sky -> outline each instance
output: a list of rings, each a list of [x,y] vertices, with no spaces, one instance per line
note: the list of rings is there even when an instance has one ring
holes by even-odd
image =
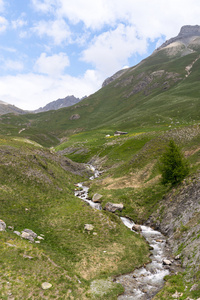
[[[200,0],[194,0],[0,0],[0,100],[27,110],[33,110],[43,106],[52,101],[71,95],[81,98],[89,95],[100,89],[103,81],[120,69],[133,66],[149,55],[166,40],[177,35],[182,25],[200,25]]]

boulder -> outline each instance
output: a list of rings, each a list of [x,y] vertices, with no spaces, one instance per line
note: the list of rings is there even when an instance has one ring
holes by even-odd
[[[84,227],[84,229],[88,231],[92,231],[94,228],[95,227],[91,224],[85,224]]]
[[[105,204],[104,210],[106,210],[113,213],[117,211],[118,209],[118,211],[122,211],[122,210],[124,207],[122,203],[119,204],[115,203],[108,202],[107,204],[106,202],[106,206]]]
[[[167,265],[168,266],[172,264],[173,263],[169,260],[165,259],[163,261],[163,265]]]
[[[136,224],[135,224],[132,226],[132,230],[139,232],[142,231],[141,226]]]
[[[51,288],[52,286],[53,285],[47,282],[43,282],[45,283],[42,283],[41,287],[43,287],[41,288],[45,290]]]
[[[21,237],[28,240],[32,242],[34,242],[34,240],[37,236],[37,234],[31,230],[29,229],[24,229],[21,234]]]
[[[75,114],[71,116],[70,119],[71,120],[76,120],[80,118],[80,115],[79,114]]]
[[[21,233],[18,231],[14,231],[13,233],[18,234],[16,235],[21,236]]]
[[[6,223],[2,220],[0,220],[0,231],[5,231],[6,227]]]
[[[100,200],[102,197],[102,195],[97,193],[95,193],[92,198],[92,201],[96,203],[101,202]]]
[[[21,237],[28,240],[32,242],[34,242],[34,238],[28,233],[23,231],[21,235]]]
[[[35,239],[37,236],[37,234],[31,230],[29,229],[24,229],[22,232],[22,233],[25,232],[27,233]]]

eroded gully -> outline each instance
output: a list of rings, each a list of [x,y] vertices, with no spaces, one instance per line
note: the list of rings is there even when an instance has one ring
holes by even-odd
[[[164,283],[164,277],[170,273],[168,265],[164,265],[164,261],[170,256],[169,250],[166,246],[166,239],[160,232],[153,229],[148,226],[141,225],[141,233],[147,241],[151,247],[151,257],[150,255],[151,262],[145,266],[135,270],[131,273],[123,275],[118,276],[115,281],[122,284],[125,290],[124,294],[119,296],[118,299],[121,300],[125,299],[132,300],[147,300],[152,299],[155,294],[163,287]],[[100,203],[94,203],[92,200],[88,199],[88,192],[89,188],[82,183],[78,183],[77,185],[82,191],[75,191],[75,195],[81,199],[86,202],[93,208],[100,210],[102,209]],[[134,222],[125,217],[121,217],[123,224],[131,230],[134,224]],[[89,166],[94,174],[90,179],[92,180],[98,177],[99,173],[93,166]]]

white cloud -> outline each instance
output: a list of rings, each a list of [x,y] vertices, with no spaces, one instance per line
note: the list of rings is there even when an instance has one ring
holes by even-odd
[[[107,76],[112,74],[110,73],[117,71],[127,64],[129,57],[136,53],[143,54],[147,51],[147,43],[145,39],[138,39],[136,29],[132,26],[126,26],[122,24],[119,24],[116,29],[111,31],[105,32],[98,36],[94,38],[94,39],[86,50],[83,51],[82,59],[86,62],[91,63],[100,71]]]
[[[0,33],[5,31],[7,29],[8,23],[8,22],[4,17],[0,16]]]
[[[58,78],[30,73],[28,74],[20,74],[16,76],[8,76],[0,77],[0,98],[4,101],[17,106],[21,108],[29,110],[33,110],[45,105],[50,102],[59,98],[63,98],[69,95],[74,95],[77,97],[82,97],[86,95],[89,95],[94,92],[99,88],[102,81],[99,81],[98,75],[95,71],[89,70],[82,76],[77,78],[67,75],[63,75]]]
[[[31,0],[34,8],[38,11],[43,11],[41,12],[46,13],[51,12],[54,6],[55,4],[56,6],[57,1],[55,0]]]
[[[18,61],[10,60],[6,60],[8,61],[5,61],[3,65],[3,69],[11,71],[22,71],[24,68],[24,66],[22,62]]]
[[[55,54],[51,56],[47,56],[46,53],[42,53],[36,62],[34,68],[37,72],[54,76],[58,76],[64,72],[65,68],[69,66],[70,64],[68,56],[64,53]]]
[[[54,44],[56,45],[60,45],[62,42],[67,41],[69,42],[71,39],[71,33],[69,27],[63,19],[57,19],[59,20],[49,21],[41,21],[35,24],[33,28],[32,27],[33,32],[37,33],[41,38],[45,36],[45,35],[53,39]]]
[[[17,29],[22,27],[26,25],[27,25],[27,21],[24,20],[22,16],[21,18],[19,18],[16,20],[14,20],[11,22],[13,29]]]

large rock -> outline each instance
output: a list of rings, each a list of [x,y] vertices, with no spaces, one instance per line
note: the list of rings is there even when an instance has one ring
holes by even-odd
[[[120,204],[108,202],[108,204],[107,202],[104,208],[104,210],[106,210],[113,213],[117,211],[118,209],[118,211],[122,211],[123,207],[124,208],[123,204],[120,203]]]
[[[44,288],[44,290],[48,289],[52,287],[52,284],[47,282],[43,282],[41,286],[43,290]]]
[[[141,226],[137,224],[135,224],[132,226],[132,230],[139,232],[142,231]]]
[[[84,227],[85,230],[88,231],[92,231],[94,228],[95,227],[91,224],[85,224]]]
[[[25,232],[27,233],[35,239],[37,236],[37,234],[31,230],[29,229],[24,229],[22,233]]]
[[[0,231],[5,231],[6,227],[6,223],[2,220],[0,220]]]
[[[96,203],[102,202],[100,200],[102,197],[102,195],[97,193],[95,193],[92,198],[92,201]]]
[[[37,234],[31,230],[29,229],[24,229],[22,232],[21,237],[28,240],[32,242],[34,242],[34,240],[37,236]]]

